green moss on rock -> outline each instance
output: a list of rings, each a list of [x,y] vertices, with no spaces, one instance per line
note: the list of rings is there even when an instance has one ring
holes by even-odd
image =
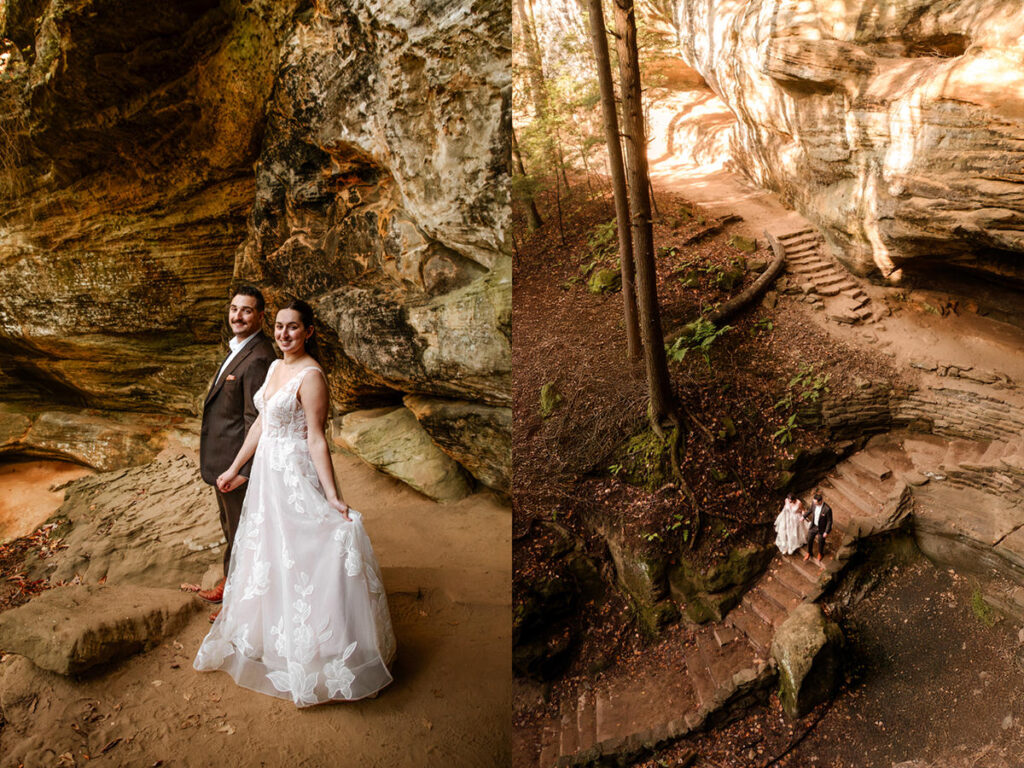
[[[588,283],[588,290],[593,294],[613,293],[621,290],[622,284],[621,272],[617,270],[602,268],[594,271]]]
[[[540,411],[542,418],[548,418],[560,407],[564,399],[553,382],[549,382],[542,386],[540,392]]]

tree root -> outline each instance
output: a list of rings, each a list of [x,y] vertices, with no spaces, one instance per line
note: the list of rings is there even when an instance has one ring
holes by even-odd
[[[693,528],[689,543],[690,549],[694,549],[702,528],[702,521],[700,507],[694,494],[683,476],[681,468],[683,443],[688,433],[678,410],[670,414],[670,420],[673,426],[669,439],[669,452],[672,474],[678,485],[680,493],[685,497],[693,512]],[[680,405],[680,410],[692,419],[687,410]]]
[[[730,299],[709,314],[706,319],[716,326],[720,326],[746,308],[762,295],[768,287],[782,272],[785,265],[785,252],[779,241],[766,231],[764,232],[773,250],[774,258],[762,275],[738,295]],[[666,344],[672,344],[685,333],[690,324],[686,324],[666,334],[665,339]]]

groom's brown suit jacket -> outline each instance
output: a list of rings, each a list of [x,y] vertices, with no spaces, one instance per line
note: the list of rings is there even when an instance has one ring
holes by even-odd
[[[212,384],[204,402],[200,446],[200,466],[202,478],[206,483],[214,485],[218,476],[228,469],[243,444],[247,431],[259,415],[252,400],[254,395],[264,382],[269,366],[276,358],[273,343],[260,331],[255,339],[250,340]],[[250,477],[251,458],[238,474]]]

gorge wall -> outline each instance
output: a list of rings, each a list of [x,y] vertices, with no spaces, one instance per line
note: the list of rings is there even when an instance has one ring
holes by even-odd
[[[506,234],[510,214],[507,178],[510,36],[509,10],[502,2],[453,2],[180,0],[146,6],[103,0],[14,0],[0,8],[0,389],[0,452],[61,456],[104,469],[152,459],[169,429],[191,431],[222,349],[226,303],[233,281],[250,281],[262,287],[270,305],[297,295],[315,306],[334,403],[340,413],[413,401],[433,441],[480,479],[501,491],[508,488],[511,269]]]
[[[893,281],[946,279],[963,289],[965,280],[1018,292],[1024,285],[1024,66],[1024,7],[1011,0],[752,0],[745,2],[674,0],[673,14],[683,55],[738,117],[732,138],[732,159],[756,183],[774,190],[821,229],[836,256],[857,273]]]

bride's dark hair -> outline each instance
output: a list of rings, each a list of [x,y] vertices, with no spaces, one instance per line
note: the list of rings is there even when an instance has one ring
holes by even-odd
[[[314,314],[311,306],[307,303],[299,299],[293,299],[285,305],[280,307],[278,311],[287,310],[293,310],[299,313],[301,322],[305,328],[314,327],[314,334],[306,340],[304,345],[305,351],[319,363],[322,363],[321,356],[315,330]]]

